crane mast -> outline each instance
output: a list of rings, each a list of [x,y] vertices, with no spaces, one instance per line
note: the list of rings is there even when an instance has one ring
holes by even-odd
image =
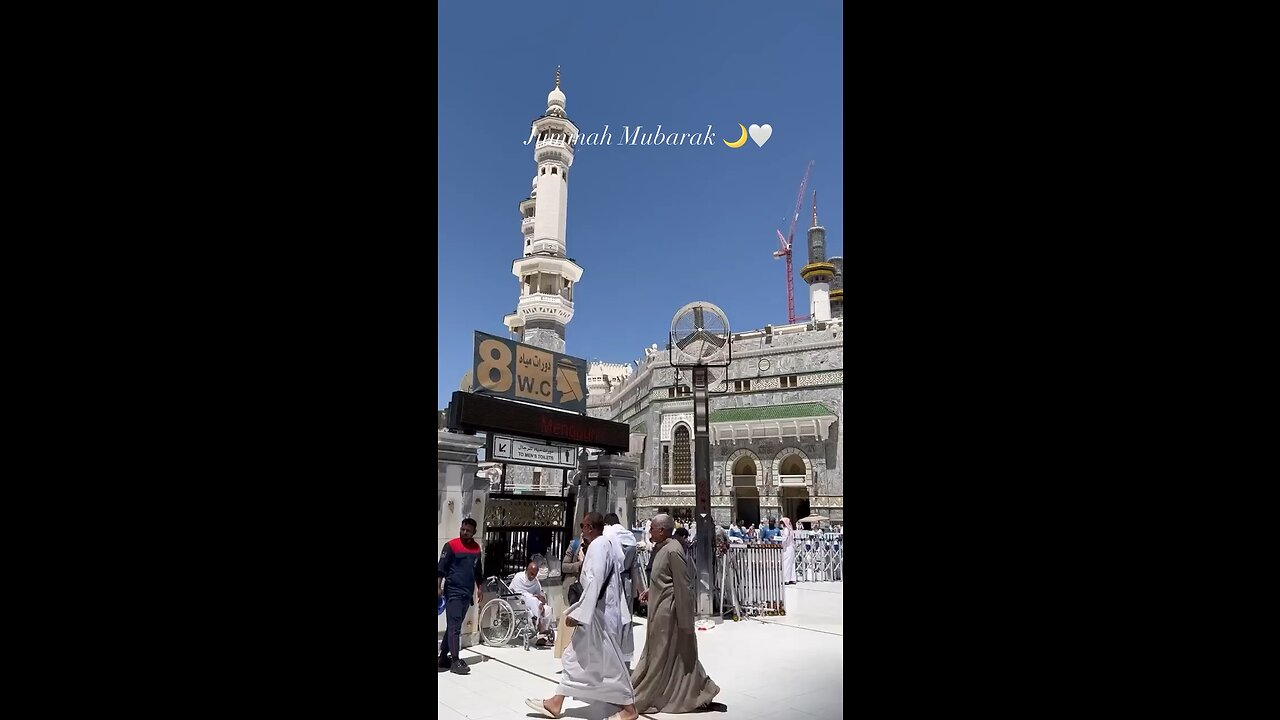
[[[793,323],[797,320],[794,305],[792,251],[795,229],[802,207],[805,190],[815,161],[810,161],[807,166],[799,188],[789,230],[785,238],[779,229],[777,233],[781,249],[772,253],[775,258],[785,258],[786,274],[788,324]]]

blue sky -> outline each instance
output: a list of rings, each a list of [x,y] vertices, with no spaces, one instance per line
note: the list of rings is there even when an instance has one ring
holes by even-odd
[[[797,315],[807,315],[807,286],[800,279],[813,190],[817,190],[820,223],[827,228],[827,255],[844,255],[842,5],[834,0],[724,4],[701,1],[633,3],[564,2],[551,5],[453,1],[439,3],[438,189],[438,404],[443,409],[470,364],[475,330],[507,337],[502,318],[514,310],[520,291],[510,265],[523,249],[518,202],[527,196],[535,173],[532,145],[525,146],[532,120],[542,114],[560,64],[567,116],[586,134],[609,126],[613,145],[581,147],[576,154],[568,187],[567,252],[585,271],[575,291],[575,315],[567,330],[566,355],[611,362],[633,362],[653,342],[663,347],[673,314],[685,303],[704,299],[724,309],[734,331],[787,322],[784,261],[770,256],[778,247],[775,230],[786,232],[806,163],[815,161],[796,234],[793,263]],[[660,123],[664,133],[715,130],[714,146],[622,146],[623,126],[651,131]],[[762,148],[750,139],[739,149],[723,145],[740,137],[739,124],[770,124],[774,132]]]

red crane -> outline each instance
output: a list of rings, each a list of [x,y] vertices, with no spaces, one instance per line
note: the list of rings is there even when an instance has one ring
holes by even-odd
[[[800,186],[788,234],[784,237],[780,230],[776,232],[782,249],[773,253],[774,258],[785,258],[786,264],[787,308],[788,314],[788,323],[795,323],[798,319],[795,314],[794,307],[792,255],[794,232],[802,206],[804,194],[814,161],[810,161],[807,166]]]

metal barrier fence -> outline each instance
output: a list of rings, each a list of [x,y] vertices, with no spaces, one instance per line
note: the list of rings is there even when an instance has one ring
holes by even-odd
[[[747,546],[731,545],[724,555],[716,557],[713,579],[713,595],[720,615],[731,611],[738,617],[757,615],[777,615],[785,612],[785,597],[782,566],[783,552],[781,544],[755,544]],[[843,549],[842,536],[826,536],[815,533],[795,540],[796,560],[796,579],[801,582],[843,581]],[[637,553],[637,562],[648,572],[650,552],[642,547]]]
[[[797,536],[795,541],[797,569],[797,580],[803,582],[843,581],[843,536],[832,533],[810,533],[804,537]]]
[[[717,561],[718,597],[722,614],[732,608],[735,617],[754,615],[778,615],[784,612],[784,594],[782,574],[782,549],[780,545],[753,545],[745,547],[731,546]]]

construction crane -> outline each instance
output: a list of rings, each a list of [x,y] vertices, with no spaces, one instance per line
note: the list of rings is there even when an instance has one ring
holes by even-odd
[[[795,323],[798,319],[795,314],[793,286],[792,251],[795,229],[802,206],[804,194],[814,161],[810,161],[807,166],[799,190],[788,234],[784,237],[780,230],[776,231],[782,249],[773,253],[774,258],[785,258],[786,273],[788,324]]]

